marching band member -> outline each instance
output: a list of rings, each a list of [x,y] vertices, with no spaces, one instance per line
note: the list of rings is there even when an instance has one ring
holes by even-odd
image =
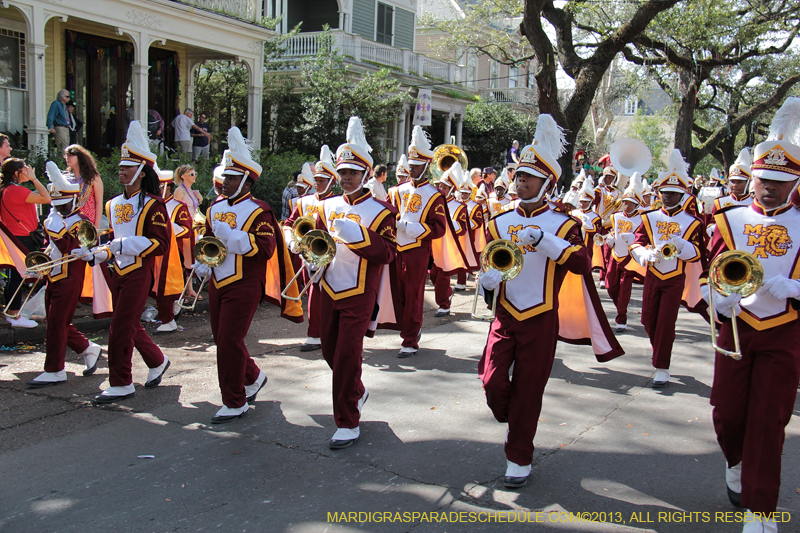
[[[106,246],[93,249],[94,261],[104,262],[113,258],[113,269],[111,287],[114,306],[108,341],[109,387],[94,399],[99,404],[111,403],[135,395],[132,372],[132,355],[135,346],[149,368],[145,389],[159,386],[165,371],[170,367],[170,361],[152,341],[139,321],[155,278],[156,258],[169,253],[172,234],[166,207],[160,195],[158,176],[155,169],[156,155],[150,151],[146,133],[138,121],[132,121],[129,126],[127,140],[122,146],[119,167],[119,180],[124,189],[123,193],[111,199],[106,205],[106,214],[113,232],[113,240]]]
[[[465,250],[462,245],[462,237],[466,236],[468,225],[468,215],[466,205],[456,198],[455,192],[467,179],[459,162],[455,162],[448,170],[444,172],[441,178],[435,185],[445,199],[448,213],[448,228],[442,237],[433,241],[432,246],[432,252],[434,263],[429,270],[430,279],[434,286],[435,300],[438,306],[435,317],[449,316],[453,291],[450,284],[450,278],[453,273],[465,272],[468,266]]]
[[[507,169],[503,169],[500,178],[494,182],[494,196],[490,196],[487,203],[490,219],[506,211],[511,203],[511,199],[506,195],[510,187],[510,178]]]
[[[290,199],[292,211],[294,210],[301,199],[307,196],[313,197],[315,193],[314,173],[311,163],[304,163],[300,172],[295,178],[295,187],[298,193],[298,196]]]
[[[266,385],[267,377],[250,356],[244,340],[258,306],[265,297],[281,307],[283,317],[295,322],[303,322],[302,311],[288,305],[271,294],[270,279],[277,275],[269,263],[274,260],[280,263],[281,286],[285,286],[282,278],[290,279],[293,274],[291,262],[274,214],[266,203],[253,198],[250,191],[261,175],[261,166],[252,160],[251,151],[238,128],[234,126],[228,132],[228,151],[223,162],[225,166],[222,193],[224,197],[213,204],[207,212],[205,236],[212,236],[222,241],[228,252],[223,263],[213,268],[199,262],[193,265],[201,280],[211,272],[209,287],[209,310],[212,332],[217,348],[217,369],[223,405],[212,418],[212,423],[224,423],[245,415],[259,392]]]
[[[594,235],[602,232],[602,222],[598,214],[591,208],[594,201],[593,186],[590,176],[581,182],[582,187],[577,196],[576,203],[579,207],[570,212],[571,216],[581,223],[581,233],[584,246],[590,251],[590,255],[592,255]]]
[[[402,154],[399,159],[396,166],[396,174],[397,185],[390,187],[387,193],[389,202],[397,209],[399,208],[400,202],[398,194],[398,187],[409,180],[409,171],[408,160],[406,154]]]
[[[177,200],[169,193],[170,185],[173,181],[173,171],[158,170],[161,194],[166,206],[173,233],[176,240],[177,248],[180,253],[177,257],[178,262],[183,255],[183,265],[190,269],[193,262],[194,232],[194,222],[186,204]],[[179,294],[155,296],[159,318],[162,324],[156,329],[156,333],[167,333],[177,331],[179,327],[175,321],[176,315],[180,314],[181,309],[178,305]],[[177,258],[172,256],[167,261],[173,261]],[[179,269],[183,272],[183,266]]]
[[[461,291],[466,290],[467,274],[480,271],[480,255],[486,243],[484,227],[483,210],[481,205],[476,201],[471,199],[477,188],[471,180],[465,180],[458,189],[458,199],[465,204],[467,212],[467,230],[460,238],[461,247],[465,254],[468,268],[458,273],[455,291]]]
[[[611,166],[607,166],[604,170],[595,189],[595,208],[602,221],[603,229],[607,232],[610,228],[610,218],[612,214],[618,210],[620,204],[619,199],[621,192],[616,188],[615,184],[618,179],[618,172]],[[605,278],[611,258],[610,250],[607,246],[600,249],[602,260],[600,288],[605,288]]]
[[[606,244],[612,251],[612,256],[606,277],[606,288],[617,310],[615,321],[617,334],[627,330],[627,311],[631,296],[632,286],[637,277],[637,273],[633,270],[626,268],[630,262],[629,247],[635,240],[635,234],[642,222],[640,208],[644,203],[644,185],[640,172],[634,172],[630,180],[629,185],[622,197],[622,210],[612,215],[612,228]]]
[[[711,396],[714,426],[719,444],[727,462],[726,482],[729,499],[736,506],[750,510],[745,516],[743,533],[778,532],[777,525],[773,518],[779,498],[782,454],[786,426],[792,417],[800,376],[800,354],[793,340],[800,336],[800,283],[797,265],[800,253],[794,242],[800,241],[800,210],[791,205],[790,196],[800,180],[800,146],[792,143],[800,118],[800,98],[789,97],[777,112],[770,128],[768,139],[754,148],[752,170],[756,198],[751,205],[723,208],[715,215],[716,229],[709,249],[712,258],[727,250],[741,250],[753,254],[764,269],[764,282],[759,291],[743,300],[739,294],[724,297],[714,290],[715,309],[722,324],[718,343],[723,349],[734,350],[731,316],[736,316],[741,352],[741,361],[717,352]]]
[[[420,126],[415,126],[412,135],[411,143],[408,148],[409,180],[398,187],[398,193],[400,200],[397,227],[397,269],[401,294],[400,296],[403,312],[400,335],[402,339],[402,346],[398,356],[402,358],[415,355],[419,349],[424,301],[424,289],[432,247],[432,240],[443,237],[448,227],[446,206],[442,195],[428,180],[426,173],[434,154],[426,134]]]
[[[566,214],[554,211],[544,199],[545,193],[555,185],[562,171],[557,161],[563,150],[563,133],[549,114],[540,114],[533,143],[522,149],[516,175],[520,205],[515,209],[501,214],[487,223],[488,235],[493,239],[508,239],[523,248],[524,258],[521,274],[501,286],[501,273],[493,268],[481,274],[478,281],[486,292],[500,290],[496,313],[479,366],[479,374],[485,390],[488,405],[499,422],[509,424],[504,451],[508,462],[503,484],[511,489],[525,485],[530,474],[534,448],[533,442],[542,405],[544,389],[549,377],[559,336],[559,322],[569,318],[559,317],[559,306],[567,303],[558,297],[567,273],[575,273],[581,284],[577,288],[578,294],[592,294],[588,307],[583,296],[571,311],[594,312],[597,325],[605,324],[596,348],[599,360],[609,360],[623,353],[614,339],[606,320],[596,314],[599,299],[592,283],[585,284],[591,270],[588,252],[582,243],[578,222]]]
[[[361,380],[363,338],[377,309],[385,266],[395,259],[395,218],[391,209],[371,196],[365,185],[372,168],[371,148],[365,138],[362,123],[358,117],[351,117],[347,129],[347,142],[337,149],[337,170],[344,195],[331,198],[323,202],[317,228],[329,231],[336,241],[336,254],[325,269],[320,282],[322,354],[333,372],[333,404],[334,418],[337,428],[329,444],[330,449],[341,449],[353,445],[360,437],[360,413],[369,395]]]
[[[570,186],[570,190],[565,193],[562,202],[565,206],[569,206],[573,209],[577,209],[579,205],[578,203],[581,190],[583,189],[586,178],[585,170],[581,169],[579,174],[574,178]]]
[[[44,372],[27,383],[28,388],[42,388],[66,382],[65,359],[67,346],[83,357],[85,365],[83,376],[94,375],[102,350],[101,346],[89,341],[71,323],[80,298],[86,274],[87,263],[79,260],[55,266],[46,276],[48,281],[45,292],[45,305],[47,312]],[[80,183],[70,183],[53,162],[48,161],[46,168],[50,181],[51,211],[43,223],[51,243],[49,250],[51,259],[56,260],[72,252],[81,253],[81,246],[75,234],[76,224],[82,220],[89,220],[76,206],[76,200],[81,191]],[[86,259],[91,260],[94,256],[86,252]]]
[[[679,150],[674,149],[669,160],[669,171],[660,172],[656,187],[664,206],[659,210],[642,214],[642,224],[636,232],[636,238],[630,249],[630,254],[635,261],[647,269],[644,281],[641,322],[644,326],[653,350],[652,361],[655,371],[652,386],[656,388],[664,387],[669,381],[672,346],[675,338],[675,327],[687,277],[687,264],[701,260],[702,222],[684,210],[682,201],[691,182]],[[666,243],[674,245],[677,251],[674,259],[660,259],[660,252]]]
[[[722,208],[737,205],[741,205],[748,206],[753,204],[753,196],[749,190],[750,181],[752,177],[750,150],[746,147],[741,150],[736,160],[729,170],[728,182],[730,190],[730,194],[717,198],[714,203],[713,215]]]
[[[311,216],[317,221],[322,210],[322,204],[327,199],[333,197],[332,189],[334,184],[338,179],[332,153],[327,145],[322,146],[320,156],[320,160],[315,164],[313,172],[314,186],[314,193],[301,197],[290,217],[283,224],[284,239],[293,257],[298,257],[297,243],[292,235],[292,227],[297,218],[304,216]],[[320,303],[317,284],[312,284],[307,292],[308,323],[307,338],[300,348],[301,352],[313,351],[321,348],[320,331]],[[306,269],[301,277],[304,285],[311,279]]]

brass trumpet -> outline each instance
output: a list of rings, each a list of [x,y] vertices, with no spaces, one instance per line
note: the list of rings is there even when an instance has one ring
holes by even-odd
[[[503,282],[513,279],[521,272],[524,262],[524,256],[521,248],[509,240],[500,239],[491,242],[485,247],[480,256],[481,272],[486,272],[491,269],[496,269],[501,273]],[[494,292],[491,314],[477,314],[477,307],[479,299],[480,276],[476,280],[476,288],[471,315],[473,319],[491,321],[495,319],[497,301],[500,288],[498,287]]]
[[[433,177],[433,181],[439,181],[443,175],[455,162],[459,162],[464,170],[468,169],[468,160],[464,151],[459,147],[454,144],[454,138],[451,139],[452,144],[444,144],[437,146],[434,150],[433,161],[432,159],[430,170]]]
[[[80,220],[74,224],[75,228],[72,231],[82,247],[89,249],[95,247],[99,241],[99,236],[110,233],[114,230],[108,229],[98,231],[94,225],[88,220]],[[33,267],[28,269],[30,273],[37,274],[44,271],[43,275],[46,275],[53,268],[79,259],[83,256],[76,254],[68,254],[58,259],[52,260],[42,263],[36,263]]]
[[[762,265],[754,255],[745,251],[729,250],[716,257],[709,267],[709,300],[711,317],[711,336],[713,349],[736,360],[741,360],[741,351],[735,315],[731,317],[731,322],[734,344],[734,351],[726,350],[717,345],[717,333],[716,335],[714,301],[712,289],[724,296],[739,294],[744,298],[756,293],[763,283],[764,270]]]
[[[195,243],[193,251],[195,260],[211,268],[220,266],[225,260],[227,256],[227,248],[222,241],[214,237],[204,237]],[[186,293],[191,284],[195,269],[193,268],[189,276],[182,292],[178,300],[178,304],[181,308],[194,311],[200,293],[211,275],[210,273],[204,277],[191,305],[187,305],[183,302]]]
[[[659,255],[659,259],[667,261],[676,259],[678,254],[677,248],[675,244],[671,243],[667,243],[658,249]]]
[[[601,247],[608,242],[610,235],[610,234],[603,235],[598,233],[595,233],[593,237],[593,243],[596,245]]]
[[[299,246],[300,243],[305,235],[310,231],[315,229],[316,225],[316,219],[312,216],[301,216],[295,220],[292,226],[291,233],[295,244]]]
[[[9,300],[3,310],[3,315],[9,318],[15,319],[19,317],[23,308],[33,294],[38,285],[39,281],[51,271],[53,267],[43,267],[36,273],[37,277],[35,281],[21,305],[19,310],[14,314],[8,312],[8,309],[25,283],[21,283],[13,295]],[[46,253],[39,251],[34,251],[26,255],[24,260],[27,272],[31,272],[32,267],[45,265],[52,260]]]
[[[293,301],[299,301],[305,293],[318,278],[320,271],[334,259],[336,252],[336,243],[329,233],[321,230],[312,229],[306,232],[298,244],[298,251],[307,263],[315,265],[319,268],[318,272],[313,273],[309,281],[296,297],[287,295],[287,292],[299,277],[304,269],[301,268],[289,282],[281,293],[282,298]],[[297,220],[293,226],[293,233],[297,224]]]

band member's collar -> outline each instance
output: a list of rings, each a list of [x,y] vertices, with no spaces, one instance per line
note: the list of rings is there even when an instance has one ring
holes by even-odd
[[[522,216],[526,218],[531,218],[539,215],[548,210],[549,210],[549,205],[546,201],[542,206],[536,209],[529,215],[523,210],[521,206],[516,207],[516,212]]]
[[[368,189],[362,189],[362,195],[352,202],[347,194],[343,194],[343,197],[349,205],[356,205],[361,203],[372,196]]]
[[[415,180],[409,180],[414,188],[419,188],[429,183],[429,179],[427,178],[425,178],[425,180],[419,183],[419,185],[414,184],[416,183]]]
[[[123,187],[123,197],[128,200],[129,200],[142,192],[141,189],[138,190],[129,196],[128,197]]]
[[[333,192],[329,189],[326,193],[321,196],[318,194],[315,195],[318,200],[323,200],[333,196]]]
[[[751,204],[751,208],[761,215],[768,216],[772,217],[786,212],[795,206],[791,203],[787,205],[777,209],[771,211],[766,209],[759,203],[757,199],[754,199],[753,203]]]
[[[228,204],[232,206],[242,202],[243,201],[252,197],[251,193],[249,192],[245,194],[240,196],[234,200],[228,199],[227,198]]]
[[[748,192],[747,192],[740,197],[733,193],[731,193],[732,198],[737,201],[743,201],[750,197],[752,193]]]
[[[164,198],[164,201],[165,203],[173,199],[174,195],[169,195],[168,197]]]
[[[684,210],[684,206],[679,203],[679,204],[673,207],[668,209],[668,208],[662,206],[661,211],[665,214],[670,217],[677,215],[680,211]]]

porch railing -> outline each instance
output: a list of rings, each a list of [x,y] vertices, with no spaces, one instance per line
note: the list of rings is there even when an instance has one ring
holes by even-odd
[[[481,99],[495,102],[504,103],[535,104],[537,100],[537,91],[526,87],[518,87],[514,88],[480,89],[480,95]]]

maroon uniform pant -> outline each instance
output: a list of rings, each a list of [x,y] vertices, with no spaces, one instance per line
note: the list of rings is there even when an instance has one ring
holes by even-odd
[[[422,325],[424,298],[424,292],[430,254],[430,246],[423,246],[398,253],[396,261],[398,261],[401,290],[401,304],[403,308],[403,320],[400,334],[403,340],[401,346],[418,348],[418,338]]]
[[[111,386],[125,386],[132,383],[132,358],[134,347],[139,352],[149,369],[160,366],[164,361],[163,353],[153,342],[141,324],[141,318],[153,280],[152,267],[146,265],[123,276],[113,273],[110,287],[114,309],[109,336],[108,362],[109,366],[109,381]]]
[[[558,319],[557,310],[552,310],[523,321],[515,319],[498,303],[496,318],[491,325],[486,346],[479,364],[479,376],[482,381],[488,405],[497,421],[508,423],[508,433],[505,445],[506,459],[520,465],[529,465],[532,461],[534,448],[533,441],[537,428],[545,386],[549,378],[555,354],[558,332]],[[513,376],[509,379],[509,371],[513,363]]]
[[[606,288],[610,297],[615,305],[617,310],[617,315],[615,321],[618,324],[627,324],[627,313],[632,291],[632,286],[634,279],[634,272],[627,270],[624,266],[625,262],[618,262],[612,257],[609,264],[605,279],[606,281]]]
[[[434,264],[429,271],[430,279],[434,286],[435,301],[439,308],[444,309],[450,309],[450,305],[453,292],[450,282],[450,276],[446,276],[441,268],[440,268]]]
[[[155,298],[156,301],[159,319],[163,325],[175,319],[173,309],[173,303],[179,299],[179,295],[171,295],[169,296],[160,296]],[[194,298],[190,299],[187,297],[190,301]]]
[[[648,270],[644,282],[641,321],[649,338],[653,350],[652,363],[656,369],[670,369],[671,352],[675,337],[675,328],[685,282],[685,275],[682,274],[666,280],[659,279]]]
[[[59,281],[48,283],[45,293],[45,303],[47,316],[46,331],[46,355],[44,368],[46,372],[59,372],[65,368],[65,355],[67,347],[80,354],[89,347],[89,342],[75,327],[71,322],[75,312],[83,286],[83,279],[67,277]]]
[[[363,340],[376,304],[376,293],[372,291],[338,300],[333,299],[322,289],[319,293],[321,307],[320,322],[322,355],[333,372],[333,385],[332,389],[334,420],[338,428],[354,428],[359,426],[360,416],[358,409],[358,402],[365,392],[365,388],[361,380]]]
[[[313,338],[320,338],[320,328],[319,324],[320,310],[319,295],[320,289],[318,284],[312,284],[312,285],[307,292],[307,310],[308,321],[307,336]],[[303,268],[303,273],[301,277],[304,286],[309,282],[310,278],[307,270]]]
[[[467,270],[458,270],[457,277],[457,282],[456,280],[457,285],[464,285],[465,287],[467,280]]]
[[[711,396],[714,426],[718,441],[729,466],[742,465],[742,505],[754,512],[769,513],[776,511],[779,496],[782,450],[785,437],[785,428],[792,416],[800,375],[800,352],[795,341],[800,337],[800,320],[759,332],[737,319],[742,355],[740,362],[717,353]],[[733,350],[731,322],[722,325],[719,338],[721,347]]]
[[[241,408],[246,402],[245,384],[254,384],[260,373],[260,369],[250,356],[245,343],[245,338],[264,292],[264,280],[257,278],[244,278],[219,289],[214,286],[213,281],[209,281],[209,312],[212,331],[217,348],[217,360],[218,376],[223,404],[230,408]]]

